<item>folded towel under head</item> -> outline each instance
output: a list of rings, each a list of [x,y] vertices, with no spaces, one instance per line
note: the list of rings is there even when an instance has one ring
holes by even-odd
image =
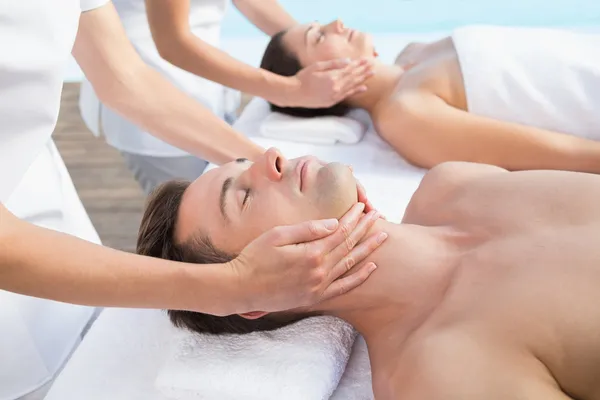
[[[179,400],[217,399],[222,400],[328,400],[336,388],[343,374],[357,336],[356,332],[349,324],[335,317],[324,316],[309,318],[271,332],[257,332],[245,335],[205,335],[182,331],[174,338],[171,350],[155,381],[156,388],[169,398]]]
[[[276,112],[271,113],[262,123],[260,128],[260,132],[263,137],[298,142],[318,144],[327,144],[332,145],[337,143],[348,144],[355,144],[360,142],[369,128],[371,122],[367,113],[364,110],[356,109],[351,111],[346,115],[342,117],[332,116],[324,116],[308,118],[295,117]]]

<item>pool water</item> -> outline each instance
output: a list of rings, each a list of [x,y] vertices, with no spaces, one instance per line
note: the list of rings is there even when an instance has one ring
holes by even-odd
[[[600,33],[600,0],[371,0],[367,1],[353,0],[278,0],[296,20],[303,23],[317,20],[324,23],[340,17],[347,26],[372,34],[375,47],[382,61],[390,63],[406,44],[412,41],[431,41],[447,35],[456,27],[471,24],[487,24],[521,26],[571,28],[596,31]],[[243,17],[233,4],[229,4],[222,29],[221,48],[233,56],[251,65],[258,66],[268,38]],[[83,76],[75,61],[71,59],[65,74],[65,81],[80,81]]]
[[[353,0],[279,0],[286,10],[300,22],[320,21],[327,22],[336,18],[341,18],[347,26],[374,34],[407,33],[422,33],[436,31],[447,31],[462,25],[478,23],[499,25],[542,26],[600,26],[600,0],[371,0],[367,1]],[[223,26],[223,37],[258,36],[263,34],[241,15],[231,4]]]

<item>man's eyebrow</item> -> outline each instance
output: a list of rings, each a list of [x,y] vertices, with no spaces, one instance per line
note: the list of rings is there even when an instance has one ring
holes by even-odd
[[[246,158],[239,158],[234,161],[237,163],[243,163],[248,161],[248,159]]]
[[[233,181],[233,177],[228,177],[230,178],[225,179],[222,186],[220,194],[219,203],[220,211],[222,216],[224,220],[228,222],[229,220],[228,216],[226,212],[226,204],[227,192],[229,188],[230,188]]]

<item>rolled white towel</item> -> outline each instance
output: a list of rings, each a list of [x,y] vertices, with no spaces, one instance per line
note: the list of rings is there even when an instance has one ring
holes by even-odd
[[[335,317],[324,316],[309,318],[271,332],[257,332],[245,335],[205,335],[182,331],[176,335],[170,352],[155,381],[155,387],[167,397],[178,400],[218,399],[223,400],[325,400],[329,399],[336,388],[343,374],[357,335],[355,330],[347,323]]]
[[[262,123],[260,129],[261,135],[265,137],[289,141],[318,144],[327,144],[332,145],[337,143],[348,144],[355,144],[361,141],[369,127],[370,121],[367,114],[362,110],[354,110],[342,117],[332,116],[328,116],[305,118],[291,116],[276,112],[271,113]]]

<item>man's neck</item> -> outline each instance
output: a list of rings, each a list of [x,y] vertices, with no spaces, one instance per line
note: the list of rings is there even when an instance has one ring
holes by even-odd
[[[404,71],[400,66],[394,65],[387,65],[375,60],[374,75],[366,81],[367,91],[350,97],[347,102],[350,106],[364,109],[370,113],[374,112],[378,105],[390,97],[396,90],[397,85],[402,76]]]
[[[355,327],[369,343],[383,338],[388,341],[392,336],[399,345],[417,328],[426,320],[443,298],[455,268],[456,252],[451,233],[445,228],[400,224],[395,224],[381,219],[373,226],[372,231],[384,231],[388,233],[388,239],[365,262],[372,261],[379,267],[364,284],[344,295],[321,304],[318,311],[344,319]],[[355,267],[360,268],[362,264]]]

